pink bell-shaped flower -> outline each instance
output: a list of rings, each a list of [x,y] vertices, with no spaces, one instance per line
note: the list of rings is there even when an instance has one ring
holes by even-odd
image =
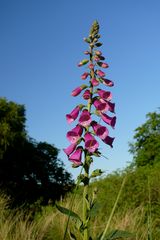
[[[85,143],[85,148],[91,153],[93,153],[98,149],[99,145],[99,144],[96,140],[91,134],[87,132],[84,137]]]
[[[82,160],[81,162],[82,154],[83,150],[82,147],[78,147],[75,151],[76,152],[74,152],[69,156],[69,160],[73,163],[78,166],[82,165]]]
[[[113,128],[115,127],[116,121],[116,117],[115,116],[113,117],[108,116],[107,114],[101,113],[101,116],[102,120]]]
[[[107,144],[108,145],[113,148],[113,144],[112,146],[114,140],[115,139],[109,136],[105,136],[107,137],[104,139],[103,138],[103,142]]]
[[[86,100],[90,99],[91,95],[90,90],[89,89],[85,90],[85,92],[83,94],[83,98]]]
[[[63,149],[63,150],[66,154],[68,156],[76,149],[77,145],[76,143],[72,143],[72,144],[67,147],[68,148]]]
[[[93,86],[98,86],[99,85],[99,81],[95,78],[93,78],[90,80]]]
[[[80,107],[78,106],[76,106],[72,111],[71,113],[66,115],[67,122],[70,123],[74,121],[78,116],[79,115]]]
[[[112,93],[108,91],[103,91],[105,90],[98,89],[97,92],[100,97],[109,101],[112,99]]]
[[[115,113],[115,103],[110,103],[112,102],[107,101],[107,103],[109,107],[109,109],[108,110],[113,113]]]
[[[99,124],[95,121],[94,120],[91,124],[92,127],[96,135],[102,139],[102,140],[106,138],[106,135],[107,137],[109,132],[108,129],[106,127]]]
[[[72,131],[67,132],[67,135],[66,136],[68,140],[72,143],[76,143],[78,141],[82,134],[83,130],[83,128],[79,125],[76,126],[76,127],[71,130]]]
[[[93,103],[95,107],[98,111],[103,112],[107,111],[109,108],[108,104],[102,99],[96,99]]]
[[[83,126],[84,127],[90,126],[88,125],[90,124],[92,120],[91,119],[90,112],[89,114],[88,110],[84,109],[81,114],[79,120],[79,124]]]

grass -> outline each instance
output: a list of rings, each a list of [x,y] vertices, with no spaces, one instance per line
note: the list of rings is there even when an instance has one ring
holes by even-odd
[[[160,173],[159,168],[150,170],[146,169],[141,170],[134,174],[129,173],[127,177],[127,181],[115,206],[116,199],[122,182],[123,174],[116,174],[116,173],[96,182],[92,183],[90,191],[93,192],[96,187],[99,190],[96,194],[96,203],[91,213],[91,222],[89,230],[95,240],[97,236],[105,230],[107,222],[108,222],[107,230],[118,229],[135,233],[135,237],[130,240],[159,240],[160,238],[160,189],[159,185]],[[33,217],[31,212],[20,208],[18,209],[11,210],[9,206],[10,200],[6,195],[0,193],[0,240],[63,240],[68,217],[62,214],[53,206],[42,207],[40,212],[35,212],[34,217]],[[75,196],[72,208],[72,210],[82,216],[82,192],[81,187],[79,187]],[[69,209],[71,206],[71,202],[73,198],[73,194],[70,193],[61,201],[58,204]],[[75,234],[74,222],[70,219],[68,228]],[[69,236],[67,231],[65,240],[70,240]],[[81,240],[81,236],[78,234],[78,240]]]

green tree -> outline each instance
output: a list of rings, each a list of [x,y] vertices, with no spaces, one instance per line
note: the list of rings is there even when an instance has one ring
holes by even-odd
[[[160,114],[156,112],[151,112],[153,113],[149,113],[146,115],[147,121],[139,127],[135,129],[134,142],[129,144],[130,149],[129,150],[133,155],[134,161],[134,165],[138,167],[148,165],[152,165],[160,161]]]
[[[45,142],[38,142],[28,136],[25,127],[25,107],[12,102],[7,101],[6,99],[0,99],[0,151],[1,155],[0,160],[0,187],[6,191],[14,199],[16,204],[20,204],[24,202],[33,202],[42,197],[44,203],[47,203],[49,199],[53,200],[58,199],[68,191],[73,183],[71,179],[71,175],[65,170],[62,161],[58,159],[58,150],[55,146]]]
[[[4,98],[0,98],[0,159],[2,158],[4,153],[7,149],[8,146],[14,145],[14,142],[21,138],[21,139],[25,139],[26,138],[25,123],[25,109],[24,105],[20,105],[15,103],[11,101],[6,101],[8,100]]]

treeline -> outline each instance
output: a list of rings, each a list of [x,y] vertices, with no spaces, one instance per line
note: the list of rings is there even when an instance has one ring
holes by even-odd
[[[70,174],[65,170],[63,162],[58,157],[59,150],[53,145],[46,142],[38,142],[29,136],[26,130],[25,123],[26,123],[25,106],[8,100],[4,98],[0,98],[0,189],[9,195],[13,200],[13,205],[28,203],[32,203],[40,199],[44,205],[49,202],[47,201],[53,202],[58,199],[73,187],[73,181]]]

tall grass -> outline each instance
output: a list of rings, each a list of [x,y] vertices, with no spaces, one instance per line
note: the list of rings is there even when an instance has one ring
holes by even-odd
[[[13,210],[9,209],[8,204],[9,206],[9,200],[6,196],[1,194],[0,199],[0,240],[42,240],[46,238],[49,230],[52,225],[52,223],[56,216],[56,213],[51,212],[47,214],[43,213],[42,217],[35,220],[30,220],[31,218],[30,213],[20,210]]]
[[[95,187],[100,190],[96,195],[96,203],[91,212],[91,222],[89,230],[94,240],[105,228],[108,221],[109,223],[108,230],[119,229],[135,233],[135,237],[134,240],[160,240],[160,187],[159,183],[160,177],[160,173],[159,168],[151,170],[144,169],[132,174],[130,172],[127,177],[127,181],[122,192],[122,193],[110,220],[109,217],[112,212],[121,184],[123,175],[114,174],[106,178],[93,183],[90,190],[93,191]],[[35,212],[34,218],[29,211],[20,209],[14,210],[10,210],[9,205],[10,201],[8,197],[3,194],[0,194],[0,240],[63,240],[67,219],[68,217],[58,212],[58,210],[53,206],[42,207],[40,212]],[[72,210],[82,216],[82,194],[81,187],[79,187],[73,203]],[[70,209],[71,200],[73,199],[73,194],[71,193],[60,202],[57,204]],[[74,222],[70,219],[68,228],[74,233]],[[67,231],[65,240],[70,240],[69,235]],[[77,240],[81,240],[81,236],[79,235]],[[148,175],[149,177],[149,183],[148,180]]]

